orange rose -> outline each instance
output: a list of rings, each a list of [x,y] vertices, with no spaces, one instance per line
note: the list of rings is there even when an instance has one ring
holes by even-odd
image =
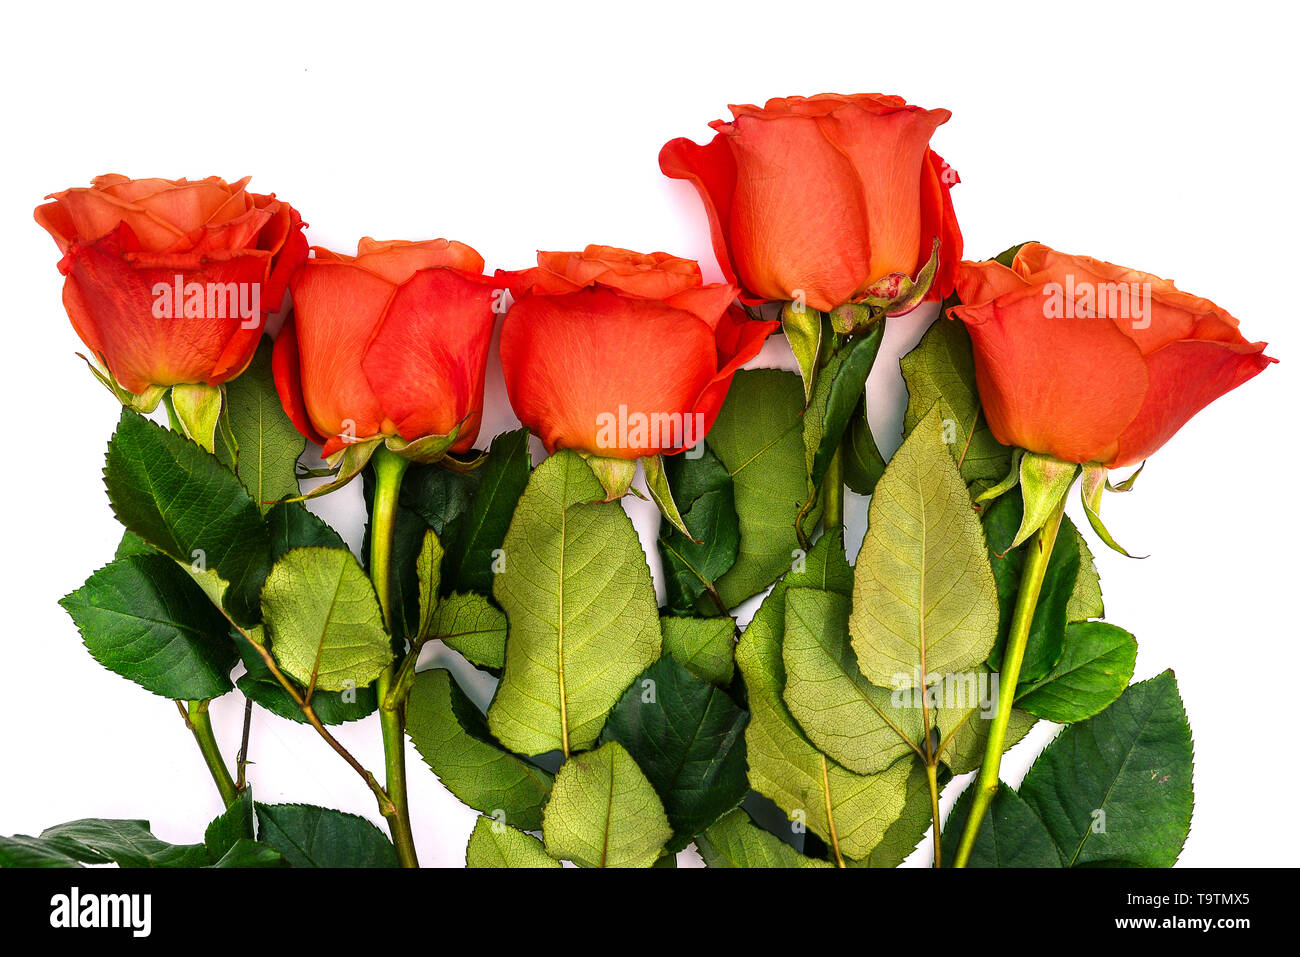
[[[275,380],[284,407],[302,434],[322,446],[326,459],[352,444],[383,436],[394,440],[389,447],[458,431],[451,451],[465,451],[473,445],[481,422],[485,368],[494,322],[494,281],[482,275],[483,260],[470,246],[445,240],[418,242],[384,242],[363,238],[355,258],[317,247],[290,284],[295,314],[278,335],[273,356]]]
[[[58,267],[65,276],[63,302],[77,334],[121,386],[153,406],[166,386],[191,383],[219,384],[241,373],[255,352],[267,314],[279,308],[289,276],[308,255],[301,217],[289,204],[244,190],[249,178],[230,184],[215,176],[199,181],[152,179],[133,180],[114,174],[95,177],[92,187],[65,189],[35,210],[35,220],[52,235],[64,256]]]
[[[610,458],[630,459],[682,451],[701,441],[715,420],[737,368],[756,355],[778,323],[749,320],[733,303],[737,289],[729,284],[704,285],[697,263],[662,253],[647,255],[610,247],[590,246],[581,253],[539,252],[538,266],[513,275],[511,284],[518,296],[503,325],[500,350],[509,399],[520,421],[541,437],[548,451],[568,448]]]
[[[1238,320],[1210,301],[1181,292],[1168,280],[1094,259],[1060,253],[1036,242],[1021,247],[1009,268],[994,262],[962,262],[956,288],[962,304],[949,309],[950,317],[964,320],[972,338],[978,388],[989,425],[999,441],[1070,462],[1099,462],[1111,468],[1138,463],[1162,446],[1200,409],[1259,373],[1274,360],[1262,354],[1267,343],[1249,343],[1238,331]]]
[[[691,180],[706,205],[717,258],[729,280],[742,286],[745,302],[795,300],[802,293],[810,307],[824,311],[873,296],[892,298],[902,277],[914,278],[930,260],[935,239],[940,241],[940,267],[927,298],[941,299],[950,291],[963,244],[949,195],[957,174],[927,145],[934,130],[951,116],[947,110],[924,110],[894,96],[826,94],[769,100],[765,107],[731,106],[734,119],[710,124],[718,133],[706,147],[679,137],[664,146],[659,158],[662,171],[670,177]]]

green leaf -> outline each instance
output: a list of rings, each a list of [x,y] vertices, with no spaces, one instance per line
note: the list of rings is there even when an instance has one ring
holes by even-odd
[[[280,717],[300,723],[308,722],[300,708],[271,672],[261,655],[241,636],[236,635],[236,643],[246,670],[236,683],[239,690],[256,704]],[[317,688],[311,698],[312,710],[323,725],[335,725],[364,718],[378,709],[377,695],[373,684],[339,692],[325,691]],[[259,638],[261,631],[260,626],[249,634]],[[305,695],[305,689],[295,683],[299,693]]]
[[[1099,577],[1094,558],[1082,535],[1074,528],[1075,537],[1080,557],[1080,568],[1073,593],[1067,606],[1067,621],[1074,622],[1104,617],[1105,611]],[[1067,517],[1064,521],[1074,527]]]
[[[803,384],[806,402],[811,398],[818,371],[818,361],[821,353],[824,328],[827,324],[821,311],[809,309],[801,302],[784,303],[781,313],[781,320],[783,332],[795,356]]]
[[[552,775],[503,749],[489,731],[483,715],[445,669],[418,672],[412,687],[406,711],[408,732],[422,758],[452,793],[468,806],[528,831],[541,827],[542,809],[551,793]]]
[[[153,555],[160,554],[157,550],[130,531],[125,530],[114,555],[115,559],[128,558],[137,555]]]
[[[451,541],[456,533],[456,527],[468,510],[481,478],[479,471],[462,472],[435,465],[412,463],[404,474],[398,502],[402,507],[415,513],[444,540]]]
[[[1081,572],[1080,537],[1067,516],[1063,521],[1050,557],[1031,624],[1019,680],[1023,684],[1032,683],[1048,673],[1061,655],[1069,609]],[[1005,642],[1011,628],[1022,573],[1028,546],[1011,547],[1021,523],[1023,505],[1019,495],[1005,495],[986,505],[983,514],[983,524],[998,594],[999,610],[999,631],[997,641],[988,658],[990,666],[999,668]]]
[[[946,446],[959,466],[962,478],[967,485],[978,480],[997,482],[1008,472],[1011,450],[998,442],[989,429],[979,402],[970,337],[963,323],[946,319],[943,311],[915,348],[900,361],[909,396],[904,421],[904,432],[909,434],[937,404]]]
[[[258,621],[258,593],[270,567],[270,542],[258,508],[241,482],[212,456],[187,439],[159,427],[138,414],[124,409],[106,456],[105,482],[114,512],[123,525],[150,544],[188,567],[195,563],[229,586],[216,588],[225,608],[242,624]]]
[[[864,396],[852,415],[845,435],[844,474],[845,484],[853,491],[862,495],[873,494],[875,486],[884,471],[886,464],[874,438],[868,418]]]
[[[543,845],[538,839],[515,828],[481,816],[476,822],[467,846],[466,861],[468,868],[560,868],[562,864],[547,855]]]
[[[148,820],[83,819],[51,827],[42,832],[40,839],[48,846],[74,859],[90,864],[115,863],[123,868],[176,867],[200,867],[209,864],[208,852],[203,844],[173,845],[158,839],[150,832]]]
[[[220,858],[209,866],[213,868],[256,868],[288,866],[288,862],[278,850],[249,839],[240,839]]]
[[[560,749],[567,753],[589,747],[597,738],[605,718],[629,683],[659,656],[661,642],[654,588],[634,527],[619,503],[601,503],[605,493],[589,467],[576,453],[562,450],[535,469],[504,540],[505,570],[496,576],[493,594],[510,621],[503,676],[487,716],[494,734],[512,751],[532,755]]]
[[[270,538],[272,562],[293,549],[312,546],[343,549],[347,547],[340,535],[323,520],[311,512],[300,502],[285,502],[272,505],[265,516]]]
[[[717,581],[735,565],[740,543],[740,525],[736,511],[733,482],[725,467],[705,443],[700,458],[691,459],[686,454],[668,457],[664,465],[675,500],[682,512],[683,521],[699,541],[693,541],[666,522],[661,524],[658,545],[663,564],[668,609],[676,615],[690,615],[702,595],[715,588]],[[713,611],[726,611],[710,599],[708,605]]]
[[[782,656],[787,588],[810,587],[847,595],[852,587],[852,572],[844,556],[842,533],[834,529],[816,542],[802,563],[773,588],[742,635],[736,649],[736,662],[746,686],[751,717],[745,735],[750,785],[828,843],[833,828],[843,854],[856,859],[868,856],[903,812],[909,769],[909,762],[897,762],[879,775],[857,775],[828,758],[812,745],[785,706],[782,695],[786,679]]]
[[[264,512],[271,502],[300,495],[295,470],[297,461],[307,444],[285,412],[275,386],[271,365],[272,339],[264,336],[252,360],[243,373],[226,384],[228,425],[237,447],[236,473]]]
[[[229,676],[238,656],[229,636],[229,623],[195,583],[172,559],[153,551],[118,559],[93,574],[82,587],[59,601],[77,625],[90,654],[105,667],[152,692],[176,700],[202,700],[218,697],[235,687]]]
[[[723,691],[692,673],[670,656],[651,665],[633,682],[610,714],[601,738],[602,742],[616,741],[623,745],[661,798],[674,835],[667,848],[672,853],[684,849],[695,835],[741,803],[748,789],[743,734],[748,715]]]
[[[257,803],[255,809],[260,841],[279,851],[293,867],[328,868],[398,867],[395,848],[381,830],[365,818],[333,809],[297,804],[267,804]]]
[[[209,824],[204,834],[204,844],[212,861],[219,860],[235,847],[240,840],[251,840],[255,838],[252,794],[250,789],[245,788],[230,807]]]
[[[448,557],[444,561],[444,590],[490,592],[493,588],[495,553],[502,545],[513,513],[529,479],[531,463],[527,430],[522,428],[497,435],[492,442],[475,491],[456,527],[454,539],[448,537]]]
[[[928,780],[924,765],[919,761],[909,762],[911,770],[904,789],[904,805],[899,817],[887,828],[879,841],[868,854],[859,859],[846,862],[851,867],[876,868],[897,868],[917,847],[932,827],[932,813]],[[952,776],[940,767],[938,778],[939,787],[943,788]]]
[[[704,680],[720,687],[726,687],[731,683],[734,672],[734,656],[735,620],[729,617],[713,618],[668,617],[660,618],[664,656],[669,655]]]
[[[800,544],[794,526],[801,505],[808,495],[802,429],[803,392],[798,376],[787,372],[763,369],[739,371],[706,441],[732,478],[736,511],[739,519],[740,543],[735,564],[716,584],[724,605],[730,609],[764,588],[788,569]],[[816,509],[806,517],[805,527],[812,528],[819,517]]]
[[[308,688],[337,691],[359,688],[373,682],[394,658],[373,587],[353,555],[347,550],[310,547],[294,549],[278,559],[267,579],[262,596],[263,613],[273,655],[283,671]]]
[[[706,865],[711,868],[831,868],[831,863],[804,856],[775,836],[757,827],[744,810],[738,808],[715,823],[696,839],[697,847]]]
[[[442,563],[444,558],[444,549],[436,534],[431,529],[426,531],[415,563],[418,587],[418,625],[416,633],[419,639],[424,640],[428,637],[439,602]]]
[[[16,835],[8,837],[0,837],[0,869],[7,868],[79,868],[83,865],[77,858],[62,851],[40,839],[24,835]]]
[[[552,796],[545,810],[543,833],[546,851],[553,857],[570,860],[582,867],[652,867],[672,833],[665,811],[650,782],[620,743],[611,740],[593,751],[572,756],[556,774]]]
[[[1193,762],[1191,734],[1173,673],[1167,672],[1129,687],[1114,704],[1091,719],[1066,727],[1039,757],[1026,776],[1019,794],[1042,820],[1067,866],[1112,866],[1167,867],[1174,865],[1188,834],[1193,806],[1192,778]]]
[[[977,668],[987,656],[998,633],[997,589],[988,558],[984,535],[957,466],[944,448],[939,409],[934,410],[914,428],[885,470],[870,503],[868,529],[857,560],[850,630],[861,673],[874,684],[894,688],[919,686],[922,673],[957,674]]]
[[[1063,654],[1050,673],[1038,681],[1017,689],[1017,706],[1040,718],[1064,724],[1085,720],[1101,712],[1119,698],[1133,676],[1137,650],[1136,642],[1132,635],[1120,628],[1103,622],[1073,622],[1066,629]]]
[[[877,322],[864,334],[854,337],[834,355],[818,373],[810,403],[804,417],[803,433],[806,457],[806,465],[811,489],[818,489],[856,409],[864,403],[864,388],[883,338],[884,322]]]
[[[783,652],[786,680],[783,698],[787,708],[816,748],[846,768],[859,774],[877,774],[905,755],[914,754],[923,737],[920,708],[899,707],[894,692],[873,685],[861,675],[848,637],[849,598],[834,592],[803,588],[787,589]]]
[[[498,670],[504,667],[507,635],[507,620],[505,614],[482,595],[471,593],[452,593],[441,600],[435,609],[429,625],[428,638],[440,640],[479,667]]]
[[[973,868],[1061,868],[1061,860],[1051,837],[1034,811],[1013,789],[999,781],[999,788],[982,823],[967,866]],[[951,866],[955,857],[960,835],[964,832],[975,788],[973,783],[961,795],[945,823],[944,834],[951,836],[943,841],[943,866]]]

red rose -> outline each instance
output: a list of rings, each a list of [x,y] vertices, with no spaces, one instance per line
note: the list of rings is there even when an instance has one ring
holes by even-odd
[[[433,436],[447,436],[459,427],[451,451],[467,451],[475,441],[481,420],[485,367],[495,318],[493,281],[482,275],[483,260],[469,245],[443,240],[420,242],[360,240],[355,258],[318,247],[290,283],[295,313],[277,337],[273,358],[274,377],[283,405],[300,432],[322,446],[326,459],[352,444],[383,436],[396,448]]]
[[[1094,259],[1060,253],[1036,242],[1021,247],[1009,269],[995,262],[962,262],[956,289],[963,304],[949,309],[950,317],[963,320],[971,334],[979,393],[991,430],[1000,441],[1071,462],[1099,462],[1111,468],[1138,463],[1162,446],[1200,409],[1259,373],[1274,360],[1262,354],[1267,343],[1250,343],[1238,331],[1238,320],[1212,302],[1181,292],[1168,280]]]
[[[510,282],[518,297],[503,324],[500,348],[506,386],[512,406],[521,422],[539,435],[549,451],[568,448],[610,458],[630,459],[682,451],[701,441],[716,418],[736,370],[756,354],[777,323],[750,320],[732,304],[737,290],[730,284],[704,285],[697,263],[661,253],[646,255],[612,247],[590,246],[582,253],[539,252],[538,266],[515,274]]]
[[[132,180],[118,174],[95,177],[92,187],[65,189],[35,210],[35,220],[53,236],[63,255],[58,267],[65,276],[63,302],[79,337],[125,390],[144,397],[144,406],[155,404],[166,386],[191,383],[219,384],[241,373],[255,352],[267,314],[280,307],[288,278],[308,255],[301,217],[288,203],[246,191],[247,177],[231,185],[216,176],[199,181],[152,179]]]
[[[740,285],[746,302],[795,300],[801,292],[810,307],[823,311],[874,296],[891,298],[901,277],[914,278],[930,260],[935,239],[940,241],[940,267],[927,298],[942,299],[951,289],[963,244],[949,195],[958,176],[928,145],[932,132],[950,117],[948,110],[924,110],[892,95],[824,95],[769,100],[764,108],[732,105],[733,121],[713,121],[717,136],[705,147],[680,138],[663,146],[659,163],[666,176],[690,180],[706,205],[716,254],[727,278]]]

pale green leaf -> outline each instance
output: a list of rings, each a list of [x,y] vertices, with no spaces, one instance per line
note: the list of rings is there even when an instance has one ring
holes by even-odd
[[[479,817],[468,841],[466,853],[466,863],[468,868],[560,868],[561,864],[547,854],[543,845],[538,839],[518,829],[487,817]]]
[[[276,561],[262,591],[262,611],[273,656],[285,672],[308,688],[335,691],[363,687],[376,679],[392,660],[393,653],[373,587],[353,555],[345,549],[306,547],[293,549]]]
[[[519,502],[503,544],[505,568],[495,579],[494,595],[510,620],[502,680],[488,713],[492,733],[511,750],[530,756],[555,750],[576,751],[594,744],[608,713],[629,683],[659,656],[661,643],[655,592],[635,528],[618,502],[603,503],[604,490],[586,463],[575,452],[561,451],[535,469]]]
[[[734,650],[735,620],[729,617],[704,619],[667,616],[660,620],[664,654],[669,655],[704,680],[724,688],[730,684],[734,671]]]
[[[543,830],[546,851],[553,857],[568,860],[585,867],[652,867],[672,833],[663,807],[652,786],[622,745],[612,740],[596,750],[573,756],[556,775],[552,796],[545,810]]]
[[[868,529],[857,561],[850,630],[861,673],[874,684],[894,688],[920,685],[922,674],[956,674],[978,668],[997,639],[999,616],[997,592],[982,529],[957,466],[944,447],[939,409],[935,409],[921,421],[896,453],[876,487],[870,506]]]

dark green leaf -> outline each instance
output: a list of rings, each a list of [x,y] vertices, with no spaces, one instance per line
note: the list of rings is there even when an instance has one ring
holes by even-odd
[[[254,826],[252,794],[250,789],[245,788],[239,795],[234,804],[210,823],[205,831],[204,843],[212,860],[219,860],[241,840],[253,840],[255,836]]]
[[[1021,785],[1020,794],[1042,820],[1067,866],[1113,866],[1168,867],[1175,863],[1188,834],[1193,806],[1193,758],[1191,734],[1173,673],[1168,670],[1155,678],[1130,686],[1113,705],[1091,719],[1066,727],[1038,758]]]
[[[443,574],[444,592],[463,591],[491,592],[494,575],[495,552],[500,549],[516,505],[527,484],[531,468],[528,431],[522,428],[497,435],[491,443],[486,463],[481,467],[476,490],[456,526],[454,539],[444,539],[448,545]]]
[[[1020,685],[1030,684],[1044,677],[1061,656],[1070,602],[1080,573],[1079,536],[1067,516],[1062,522],[1045,575],[1032,623],[1020,675]],[[1033,546],[1032,542],[1014,549],[1009,548],[1021,524],[1023,505],[1020,494],[1005,494],[986,505],[983,511],[983,523],[998,593],[1000,615],[998,640],[988,658],[991,668],[999,667],[1005,642],[1010,630],[1027,548]]]
[[[743,733],[748,717],[723,691],[695,675],[669,656],[651,665],[631,684],[609,716],[601,741],[620,741],[650,781],[662,801],[675,835],[667,847],[671,853],[685,848],[695,835],[739,804],[748,790]]]
[[[246,623],[259,620],[258,595],[271,563],[268,533],[256,503],[236,477],[196,444],[156,425],[131,410],[124,410],[106,457],[105,482],[114,511],[123,525],[153,546],[187,565],[194,563],[207,570],[213,591],[236,620]]]
[[[194,581],[170,558],[153,551],[119,559],[95,572],[82,587],[59,602],[75,621],[92,656],[105,667],[156,694],[178,700],[203,700],[217,697],[234,688],[229,676],[238,656],[229,638],[229,623]]]
[[[809,480],[812,488],[818,488],[856,409],[864,402],[864,388],[883,338],[884,322],[878,322],[865,334],[853,337],[834,355],[818,373],[810,403],[805,413],[803,429]]]
[[[87,863],[115,863],[124,868],[175,867],[200,867],[209,863],[209,855],[203,844],[171,845],[154,837],[146,820],[81,819],[52,827],[41,833],[41,840],[68,856]]]
[[[257,803],[256,812],[260,841],[278,850],[293,867],[397,867],[398,863],[396,852],[390,841],[378,827],[362,817],[335,810],[300,804],[272,805]]]
[[[873,494],[876,483],[883,474],[886,464],[874,438],[869,421],[864,397],[854,411],[845,434],[844,475],[845,484],[853,491],[862,495]]]
[[[1039,681],[1018,688],[1017,706],[1041,718],[1060,723],[1072,723],[1092,717],[1111,705],[1129,684],[1134,670],[1137,648],[1135,638],[1121,628],[1102,622],[1075,622],[1067,626],[1063,653],[1051,672]]]
[[[1051,837],[1034,811],[1013,789],[1001,783],[982,823],[967,866],[974,868],[1061,868],[1061,860]],[[942,845],[944,866],[951,866],[967,821],[976,786],[973,782],[962,794],[945,822]]]
[[[699,542],[689,539],[667,522],[661,523],[658,545],[663,564],[668,609],[675,615],[689,615],[698,602],[735,563],[740,543],[740,528],[735,506],[733,482],[725,467],[706,445],[700,458],[691,459],[684,454],[664,458],[673,495],[686,526]],[[707,607],[714,612],[725,610],[710,600]]]
[[[300,502],[274,504],[265,515],[269,532],[273,562],[292,549],[303,547],[318,547],[343,548],[347,547],[340,535],[323,520],[311,512]]]

